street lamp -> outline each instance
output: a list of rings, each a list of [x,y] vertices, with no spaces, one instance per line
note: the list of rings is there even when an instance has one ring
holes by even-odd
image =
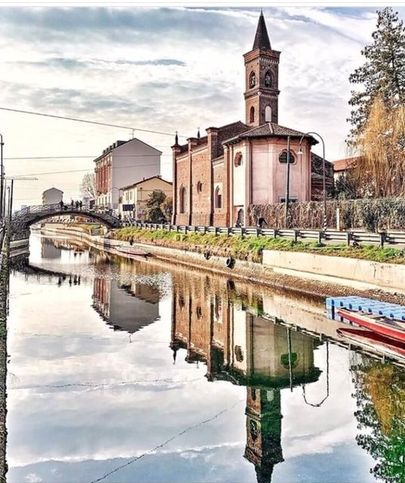
[[[13,195],[14,185],[14,181],[23,181],[34,180],[38,180],[38,178],[34,177],[26,177],[20,176],[22,177],[5,177],[5,180],[10,180],[11,182],[10,186],[8,188],[7,186],[8,194],[8,221],[10,225],[11,223],[12,217]]]
[[[327,201],[326,186],[326,171],[325,148],[325,143],[322,137],[319,133],[315,132],[307,132],[301,136],[299,144],[299,149],[298,154],[303,156],[302,144],[304,137],[308,135],[315,135],[319,137],[322,143],[323,152],[322,156],[323,162],[323,210],[324,215],[323,220],[323,231],[326,231],[327,227],[327,206],[326,199]]]
[[[0,217],[3,221],[4,215],[4,171],[3,152],[3,148],[4,144],[3,140],[3,136],[0,132]]]

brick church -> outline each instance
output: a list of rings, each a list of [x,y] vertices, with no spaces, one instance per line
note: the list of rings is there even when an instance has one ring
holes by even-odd
[[[207,136],[188,137],[187,144],[180,145],[177,138],[172,148],[173,156],[173,223],[187,225],[234,226],[237,222],[244,226],[255,222],[249,218],[249,206],[262,205],[284,202],[286,194],[287,159],[290,165],[290,177],[289,200],[294,201],[306,201],[319,198],[319,187],[323,172],[321,159],[311,152],[311,147],[318,142],[311,136],[278,124],[278,98],[280,93],[278,79],[280,52],[272,49],[263,14],[261,12],[252,50],[244,55],[245,71],[245,122],[238,121],[221,127],[210,127],[206,129]],[[290,147],[288,156],[288,142]]]

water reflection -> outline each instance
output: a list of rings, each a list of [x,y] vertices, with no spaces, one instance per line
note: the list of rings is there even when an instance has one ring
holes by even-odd
[[[322,308],[312,300],[228,279],[180,269],[158,262],[128,261],[91,250],[84,250],[81,263],[71,254],[52,261],[41,259],[36,239],[26,278],[16,274],[12,282],[10,321],[9,350],[11,358],[9,375],[8,454],[10,469],[8,481],[81,482],[98,480],[119,482],[168,481],[291,482],[372,482],[369,469],[385,465],[400,474],[390,457],[372,449],[372,443],[361,436],[376,427],[373,410],[381,427],[381,434],[390,441],[403,442],[403,433],[397,435],[391,414],[403,423],[403,412],[396,412],[388,404],[400,382],[397,376],[376,374],[360,367],[370,359],[360,355],[356,366],[346,349],[332,344],[337,323],[323,319]],[[380,472],[374,475],[392,482],[387,475]],[[377,439],[385,448],[387,439]]]
[[[155,287],[133,281],[128,283],[122,282],[108,278],[103,278],[95,276],[93,286],[93,307],[114,330],[126,331],[131,335],[141,328],[154,322],[159,318],[159,307],[160,291]],[[128,300],[128,296],[133,297],[129,304]]]
[[[282,411],[280,390],[317,381],[321,372],[314,364],[314,351],[321,343],[311,337],[274,323],[252,313],[263,307],[263,302],[260,298],[255,300],[255,307],[250,306],[250,311],[243,301],[239,300],[233,284],[221,285],[219,279],[206,285],[204,277],[194,283],[185,285],[178,283],[173,290],[172,347],[174,362],[180,347],[186,350],[185,360],[192,365],[203,361],[207,366],[206,378],[212,382],[219,380],[228,381],[233,384],[246,386],[246,444],[244,457],[254,465],[258,482],[270,482],[274,465],[284,461],[281,443]]]

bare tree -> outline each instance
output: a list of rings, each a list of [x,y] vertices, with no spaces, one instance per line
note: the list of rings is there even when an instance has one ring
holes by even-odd
[[[94,173],[86,173],[83,177],[83,178],[80,185],[80,191],[83,197],[87,197],[91,199],[95,199],[96,197],[95,175]]]
[[[359,152],[360,156],[356,162],[355,174],[358,181],[358,186],[362,188],[363,196],[380,197],[401,197],[405,195],[405,105],[394,107],[387,105],[382,96],[377,96],[374,101],[364,128],[355,138],[355,146]]]

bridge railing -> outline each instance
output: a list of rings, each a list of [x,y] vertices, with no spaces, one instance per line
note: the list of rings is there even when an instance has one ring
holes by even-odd
[[[349,246],[355,246],[359,244],[370,245],[378,245],[383,248],[386,245],[396,245],[405,246],[405,232],[387,231],[388,232],[370,233],[358,230],[347,231],[327,230],[326,231],[316,230],[282,229],[251,227],[223,227],[201,226],[175,225],[166,224],[134,222],[130,226],[152,230],[162,230],[173,231],[185,234],[188,233],[208,233],[217,235],[236,236],[263,236],[271,238],[286,238],[295,241],[314,241],[321,244],[327,242],[338,244],[345,244]],[[129,223],[124,222],[123,225],[129,225]]]
[[[117,228],[121,226],[121,219],[111,212],[107,212],[103,210],[90,209],[85,206],[79,207],[70,204],[52,203],[53,204],[39,205],[34,205],[28,206],[14,213],[12,220],[13,230],[17,231],[23,227],[27,228],[30,224],[47,217],[56,216],[71,215],[69,214],[87,216],[96,219],[100,222],[106,224],[107,226]]]

